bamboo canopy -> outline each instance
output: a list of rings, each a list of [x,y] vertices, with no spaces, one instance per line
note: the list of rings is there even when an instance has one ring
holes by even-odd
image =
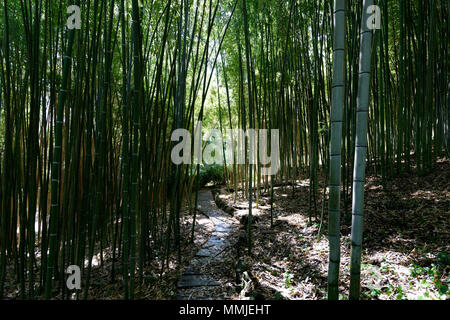
[[[7,297],[6,280],[12,273],[20,288],[20,299],[73,299],[66,285],[66,269],[73,264],[81,268],[83,283],[75,299],[90,299],[94,272],[101,267],[112,283],[119,280],[123,299],[136,299],[148,276],[148,267],[153,277],[162,277],[174,264],[183,262],[183,218],[193,218],[188,241],[195,243],[199,208],[197,196],[208,181],[202,183],[206,171],[218,168],[215,176],[236,199],[241,190],[247,199],[246,254],[252,256],[255,247],[252,220],[264,194],[270,197],[270,226],[274,227],[274,186],[290,187],[294,198],[299,192],[297,181],[304,175],[308,180],[308,221],[320,224],[320,231],[328,234],[328,299],[340,298],[341,224],[351,222],[351,299],[360,299],[361,262],[364,251],[364,198],[366,173],[381,175],[383,189],[391,178],[414,171],[422,175],[435,171],[438,159],[449,155],[448,58],[448,2],[440,0],[413,1],[299,0],[149,0],[71,1],[31,0],[2,0],[0,14],[0,299]],[[219,148],[223,164],[214,168],[189,155],[190,163],[175,164],[170,157],[178,142],[170,138],[175,130],[189,131],[191,150],[207,150],[212,141],[199,141],[198,122],[205,130],[216,128],[221,132],[241,128],[247,135]],[[280,168],[272,175],[265,174],[266,164],[252,163],[251,146],[257,156],[279,148],[279,159],[271,159]],[[279,140],[262,143],[258,133],[253,141],[248,133],[252,130],[279,130]],[[240,144],[245,152],[240,163],[237,151],[226,157],[227,148],[234,150]],[[320,184],[328,186],[323,192],[323,202],[318,201]]]

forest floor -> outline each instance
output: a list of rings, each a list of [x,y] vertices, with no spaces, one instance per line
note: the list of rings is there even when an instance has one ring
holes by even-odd
[[[214,225],[214,231],[209,239],[195,255],[177,283],[178,293],[177,299],[182,300],[226,300],[230,299],[234,292],[230,280],[229,275],[216,272],[223,269],[224,264],[228,266],[227,271],[233,270],[233,250],[236,245],[236,240],[235,235],[239,227],[239,222],[230,215],[218,208],[214,200],[211,190],[201,190],[198,194],[198,209],[203,215],[207,216]]]
[[[166,255],[162,252],[153,251],[153,259],[144,266],[141,279],[139,272],[136,274],[135,299],[162,300],[176,299],[177,295],[176,281],[201,247],[208,241],[214,230],[214,223],[206,216],[199,211],[196,219],[194,243],[190,242],[193,222],[193,217],[186,214],[181,220],[180,230],[181,234],[181,263],[178,260],[176,251],[172,246],[163,272],[161,273],[162,261],[161,257]],[[97,246],[92,263],[92,268],[88,300],[119,300],[123,299],[124,290],[123,285],[122,264],[120,258],[115,257],[115,278],[111,278],[113,263],[112,248],[105,248],[101,251]],[[10,264],[6,267],[5,290],[5,299],[21,299],[21,280],[17,278],[16,271],[17,266]],[[54,300],[69,299],[82,299],[84,291],[84,272],[82,278],[81,290],[73,291],[69,293],[63,291],[54,281]],[[40,278],[40,244],[36,243],[37,250],[36,254],[38,258],[35,265],[35,277]],[[42,298],[43,288],[36,287],[35,297]],[[25,288],[28,288],[28,282],[25,280]],[[85,269],[89,263],[86,259]]]
[[[422,176],[406,173],[387,181],[385,191],[381,185],[381,178],[377,176],[368,176],[366,184],[365,201],[365,213],[361,279],[362,298],[394,300],[407,299],[450,299],[450,293],[450,160],[439,160],[435,173]],[[252,286],[255,292],[249,295],[271,299],[326,299],[328,258],[327,220],[325,215],[320,236],[319,234],[320,220],[313,217],[309,224],[309,180],[297,181],[293,194],[291,186],[274,188],[273,228],[270,228],[270,190],[260,195],[258,207],[253,208],[253,215],[257,218],[253,227],[253,248],[251,256],[247,255],[243,256],[245,267],[253,282]],[[342,219],[341,232],[341,264],[340,285],[341,299],[347,299],[348,295],[350,275],[349,270],[351,241],[351,227],[348,219]],[[234,201],[234,194],[221,194],[220,198],[236,210],[237,214],[246,215],[248,202],[239,191],[237,202]],[[322,205],[323,185],[320,185],[317,203],[319,219]],[[323,208],[327,208],[326,201]]]
[[[384,191],[379,176],[368,175],[366,184],[364,234],[361,278],[363,299],[450,299],[450,159],[438,161],[437,169],[431,174],[419,176],[415,173],[405,173],[387,181]],[[219,289],[222,299],[326,299],[328,255],[327,222],[326,213],[319,236],[321,207],[327,208],[327,203],[322,204],[323,184],[319,183],[317,203],[317,215],[309,224],[309,180],[300,180],[295,183],[294,194],[291,186],[274,187],[273,228],[270,227],[270,190],[260,193],[258,205],[253,207],[254,223],[252,228],[253,246],[252,255],[247,255],[245,225],[233,229],[228,235],[229,246],[221,254],[221,259],[208,264],[206,272],[223,285]],[[177,252],[171,252],[168,265],[160,276],[161,262],[156,252],[152,261],[144,267],[141,280],[136,274],[136,299],[177,299],[177,281],[202,247],[208,242],[215,230],[214,222],[199,210],[196,222],[194,243],[190,242],[193,217],[186,214],[182,219],[181,263],[177,261]],[[123,284],[120,259],[116,259],[116,278],[111,282],[112,259],[111,250],[103,249],[103,260],[98,252],[94,257],[89,294],[89,299],[123,299]],[[350,223],[344,217],[341,227],[341,264],[340,285],[341,299],[347,299],[349,287],[350,235],[351,231]],[[237,224],[247,214],[248,202],[240,191],[235,202],[233,194],[221,192],[215,197],[232,210]],[[6,299],[20,298],[20,286],[12,265],[8,265],[5,287]],[[63,298],[55,287],[56,300]],[[210,292],[201,292],[214,297],[215,289]],[[39,263],[37,260],[35,272],[38,277]],[[75,295],[71,294],[68,298],[74,299]]]

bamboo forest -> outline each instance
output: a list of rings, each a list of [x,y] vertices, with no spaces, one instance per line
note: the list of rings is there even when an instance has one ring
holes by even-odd
[[[0,300],[450,300],[450,157],[449,1],[443,0],[0,0]]]

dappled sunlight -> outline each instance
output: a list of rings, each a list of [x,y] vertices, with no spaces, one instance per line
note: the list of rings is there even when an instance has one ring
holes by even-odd
[[[207,0],[25,1],[3,0],[0,13],[0,299],[61,300],[154,300],[387,299],[450,299],[450,138],[448,111],[448,3],[442,0],[413,1]]]
[[[447,186],[437,170],[436,175],[430,175],[425,179],[411,176],[412,181],[404,181],[400,178],[388,182],[389,191],[385,191],[381,185],[375,183],[372,177],[368,177],[367,192],[367,205],[365,209],[365,225],[361,274],[362,296],[366,299],[446,299],[441,290],[448,279],[448,271],[441,272],[437,281],[432,275],[413,275],[411,270],[413,264],[419,264],[426,268],[439,263],[439,253],[448,249],[448,215],[443,204],[448,202],[448,198],[432,202],[449,191],[435,186]],[[274,229],[270,229],[270,194],[263,194],[260,198],[261,205],[258,214],[260,219],[253,229],[255,240],[254,257],[246,257],[252,273],[268,296],[278,295],[287,299],[320,299],[326,297],[329,246],[327,236],[327,214],[322,226],[322,235],[317,234],[321,222],[313,218],[310,225],[308,215],[308,193],[303,191],[292,196],[291,187],[287,186],[274,188]],[[351,244],[350,229],[342,224],[341,245],[341,298],[345,299],[349,289],[350,271],[349,273]],[[421,183],[427,184],[429,179],[434,183],[435,191],[424,192],[420,187]],[[227,201],[231,206],[235,206],[232,195],[222,195],[221,199]],[[240,206],[246,203],[242,196],[237,202]],[[437,233],[442,236],[432,241]],[[449,162],[444,162],[440,165],[448,166]],[[414,199],[408,193],[418,196]],[[417,223],[422,218],[427,220]]]

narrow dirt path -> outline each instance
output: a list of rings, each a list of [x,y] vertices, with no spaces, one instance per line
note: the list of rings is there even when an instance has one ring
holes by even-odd
[[[218,282],[214,275],[214,266],[221,262],[223,257],[223,253],[232,246],[231,233],[239,228],[239,224],[236,219],[227,214],[216,206],[211,191],[207,190],[201,190],[198,195],[198,210],[209,218],[214,225],[214,231],[209,239],[196,254],[180,278],[177,284],[178,296],[178,300],[218,300],[227,298],[226,290],[222,287],[225,284]]]

